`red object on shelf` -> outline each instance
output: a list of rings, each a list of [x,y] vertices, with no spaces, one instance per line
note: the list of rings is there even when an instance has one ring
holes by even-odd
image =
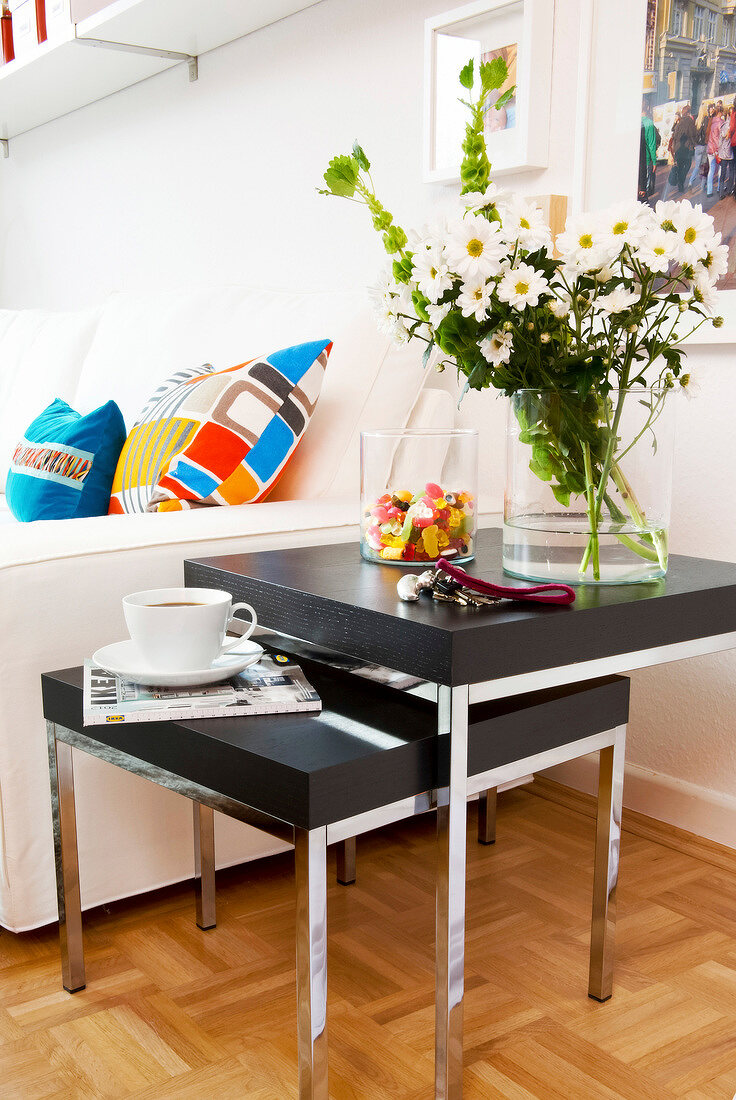
[[[47,40],[46,18],[46,0],[35,0],[36,13],[37,41],[41,43]]]
[[[2,14],[0,17],[0,33],[2,44],[2,62],[5,63],[12,61],[15,57],[13,41],[12,17],[8,7],[8,0],[3,0],[2,5]]]

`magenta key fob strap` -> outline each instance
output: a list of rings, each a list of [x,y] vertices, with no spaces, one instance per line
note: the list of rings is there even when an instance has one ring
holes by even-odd
[[[472,576],[459,566],[453,564],[445,559],[441,559],[436,562],[436,568],[443,572],[463,586],[488,596],[512,600],[519,600],[558,605],[569,605],[575,601],[576,595],[573,588],[562,583],[544,584],[523,588],[497,585]]]

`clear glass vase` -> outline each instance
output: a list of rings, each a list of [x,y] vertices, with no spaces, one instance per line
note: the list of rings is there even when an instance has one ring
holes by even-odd
[[[573,392],[521,390],[509,399],[507,430],[507,473],[504,518],[503,566],[506,573],[526,579],[569,583],[620,584],[648,581],[663,577],[667,571],[674,438],[675,400],[671,390],[634,388],[581,398]]]
[[[435,561],[441,556],[459,562],[471,560],[475,552],[478,457],[478,433],[473,430],[441,430],[406,429],[361,432],[361,554],[368,561],[414,566]]]

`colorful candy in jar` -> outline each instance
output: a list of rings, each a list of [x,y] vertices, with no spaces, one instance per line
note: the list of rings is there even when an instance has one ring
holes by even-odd
[[[475,526],[475,500],[470,492],[445,490],[436,483],[428,482],[419,494],[407,489],[382,494],[363,515],[363,555],[375,561],[412,562],[431,562],[442,556],[450,558],[467,558],[473,554],[473,537]]]

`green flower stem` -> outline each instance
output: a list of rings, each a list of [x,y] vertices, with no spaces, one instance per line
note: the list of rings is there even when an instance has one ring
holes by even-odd
[[[651,535],[656,551],[656,559],[649,560],[658,560],[663,570],[667,568],[668,552],[665,538],[662,532],[648,526],[645,514],[631,486],[617,462],[613,463],[611,476],[619,492],[637,527],[643,532],[647,532]],[[649,553],[638,552],[644,557],[649,557]]]
[[[592,555],[594,580],[600,581],[599,539],[598,534],[598,515],[596,506],[592,464],[589,444],[586,441],[583,445],[583,450],[586,490],[587,510],[590,523],[590,534],[587,546],[579,568],[581,576],[585,574]]]

